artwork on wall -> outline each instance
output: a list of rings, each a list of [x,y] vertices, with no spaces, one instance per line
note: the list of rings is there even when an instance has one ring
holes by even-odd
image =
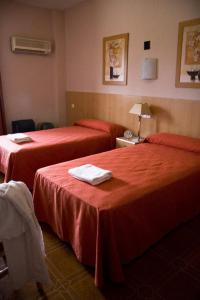
[[[128,53],[128,46],[129,34],[128,33],[108,37],[103,38],[103,84],[112,85],[126,85],[127,83],[127,75]]]
[[[195,88],[200,88],[200,19],[191,20],[179,23],[178,42],[177,55],[176,78],[176,87]]]

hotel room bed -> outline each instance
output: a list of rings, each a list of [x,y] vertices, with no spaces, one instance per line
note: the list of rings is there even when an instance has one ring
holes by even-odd
[[[0,170],[5,176],[5,181],[14,180],[24,181],[31,190],[33,186],[34,176],[37,169],[49,165],[65,161],[84,156],[109,150],[114,148],[116,136],[122,136],[124,128],[119,125],[99,120],[89,119],[84,120],[81,120],[75,123],[75,126],[36,131],[26,133],[27,136],[31,137],[32,142],[17,144],[8,139],[8,135],[0,136]]]
[[[197,215],[200,211],[200,139],[196,139],[169,134],[155,134],[147,138],[144,143],[134,146],[116,149],[108,152],[93,155],[43,168],[37,171],[34,186],[34,202],[36,214],[39,220],[50,225],[54,231],[61,239],[70,243],[79,261],[84,264],[95,267],[95,282],[97,286],[102,286],[105,273],[115,282],[123,282],[123,265],[140,255],[151,245],[157,241],[164,235],[178,225]],[[112,171],[113,175],[112,179],[95,186],[78,180],[68,175],[68,169],[88,163]]]

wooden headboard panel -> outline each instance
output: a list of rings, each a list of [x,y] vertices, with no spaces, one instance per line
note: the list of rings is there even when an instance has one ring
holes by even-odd
[[[149,105],[153,115],[152,119],[142,119],[141,133],[142,137],[155,132],[168,132],[191,136],[200,138],[200,99],[197,101],[177,99],[168,99],[164,98],[133,96],[113,94],[92,93],[86,92],[66,92],[67,110],[67,124],[70,125],[75,121],[81,118],[96,118],[111,121],[122,125],[136,132],[137,128],[138,120],[137,116],[128,113],[128,112],[134,103],[147,102]]]

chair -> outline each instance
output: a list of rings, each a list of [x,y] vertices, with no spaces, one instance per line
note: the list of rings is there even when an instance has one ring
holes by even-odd
[[[0,282],[6,275],[10,281],[10,287],[9,291],[17,292],[27,281],[35,281],[39,294],[45,296],[42,283],[49,283],[49,278],[44,259],[44,255],[43,238],[39,224],[34,214],[32,199],[32,196],[25,184],[21,182],[10,181],[9,183],[0,184]]]
[[[31,119],[25,119],[23,120],[18,120],[12,121],[12,133],[18,133],[22,132],[35,131],[35,122]]]
[[[4,277],[4,276],[8,274],[8,268],[6,264],[6,259],[4,251],[3,245],[0,241],[0,279]]]
[[[0,241],[0,280],[7,276],[8,276],[9,272],[7,264],[6,257],[3,246],[3,245]],[[36,286],[39,294],[44,297],[46,296],[42,285],[40,282],[36,282]],[[13,292],[15,295],[18,291],[19,290],[14,290]]]
[[[43,130],[50,129],[54,128],[54,127],[53,123],[49,122],[42,122],[44,123],[40,123],[37,125],[38,129],[39,130]]]

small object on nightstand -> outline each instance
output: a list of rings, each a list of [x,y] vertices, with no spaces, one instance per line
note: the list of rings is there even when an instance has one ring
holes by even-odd
[[[129,130],[125,130],[124,132],[124,136],[126,139],[130,139],[134,137],[134,135],[133,131],[132,131],[128,129]]]
[[[116,139],[116,148],[127,147],[127,146],[136,145],[143,141],[143,138],[141,141],[141,138],[139,142],[138,137],[133,137],[128,139],[124,137],[119,137],[117,138]]]

